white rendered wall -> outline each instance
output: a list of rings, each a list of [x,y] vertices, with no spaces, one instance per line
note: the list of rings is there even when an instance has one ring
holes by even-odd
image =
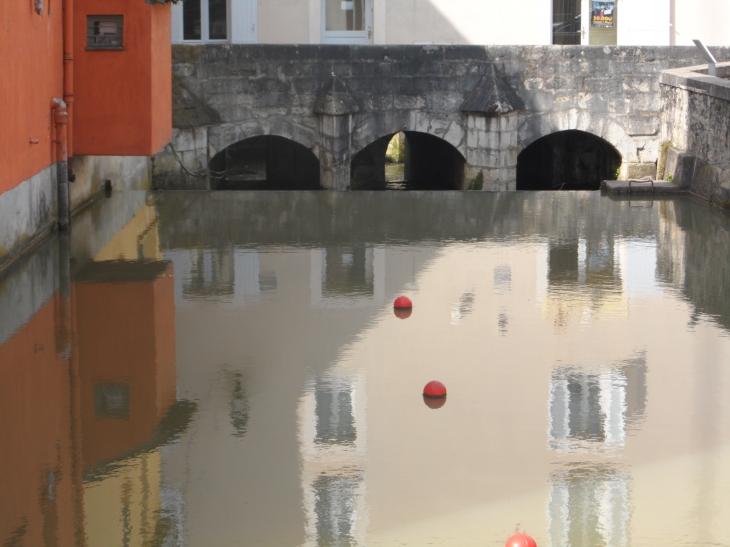
[[[552,42],[552,0],[372,0],[373,44],[465,44],[546,45]],[[730,45],[730,0],[617,0],[617,45],[692,45],[692,39],[699,38],[709,45]],[[236,43],[250,42],[295,44],[322,43],[322,0],[230,0],[232,41]],[[173,6],[173,43],[181,42],[181,3]],[[583,11],[591,4],[590,0],[584,0]]]
[[[673,28],[672,45],[693,45],[692,39],[700,39],[707,45],[713,46],[730,45],[730,0],[674,0]]]
[[[424,43],[447,44],[503,44],[546,45],[551,43],[551,28],[552,0],[525,0],[515,1],[493,0],[388,0],[386,4],[385,41],[389,44],[419,44]]]
[[[305,44],[310,43],[310,0],[258,0],[258,17],[259,21],[258,36],[258,43]]]
[[[670,45],[670,0],[619,0],[617,6],[617,45]],[[704,0],[690,0],[697,5]]]

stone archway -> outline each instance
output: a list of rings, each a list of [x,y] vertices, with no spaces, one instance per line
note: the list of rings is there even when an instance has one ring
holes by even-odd
[[[320,163],[312,151],[304,146],[290,139],[272,135],[259,135],[235,142],[216,154],[210,161],[209,166],[212,187],[219,190],[230,189],[299,190],[320,190]]]
[[[536,140],[524,149],[517,157],[516,180],[516,190],[598,190],[602,180],[615,180],[622,163],[622,157],[618,150],[606,140],[587,132],[574,129],[552,133]]]
[[[463,189],[466,160],[458,149],[444,139],[428,133],[403,130],[405,137],[405,149],[404,174],[405,188],[417,190],[456,190]],[[385,176],[385,154],[389,143],[396,133],[391,133],[376,139],[353,156],[351,163],[351,182],[350,186],[352,190],[383,189],[387,188]]]

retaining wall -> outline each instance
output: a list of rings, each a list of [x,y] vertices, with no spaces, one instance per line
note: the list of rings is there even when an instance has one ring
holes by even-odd
[[[730,209],[730,63],[721,63],[717,68],[717,77],[707,76],[707,65],[694,66],[664,72],[660,78],[664,114],[662,126],[662,140],[668,148],[665,171],[661,175],[688,189],[693,195]]]

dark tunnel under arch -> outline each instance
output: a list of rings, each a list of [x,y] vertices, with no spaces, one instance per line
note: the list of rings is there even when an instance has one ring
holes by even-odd
[[[405,131],[405,154],[404,169],[405,189],[420,190],[457,190],[463,188],[465,168],[465,158],[455,147],[443,139],[426,133]],[[385,154],[391,139],[398,133],[392,133],[379,138],[364,148],[353,157],[351,164],[351,190],[380,190],[387,189],[385,177]]]
[[[309,149],[293,140],[278,136],[263,135],[248,138],[232,144],[214,156],[209,166],[213,188],[221,190],[320,190],[320,163],[315,154]]]
[[[567,130],[550,134],[535,141],[523,150],[517,157],[516,190],[599,190],[602,180],[615,180],[617,171],[622,163],[621,155],[614,146],[607,141],[590,133],[578,130]]]

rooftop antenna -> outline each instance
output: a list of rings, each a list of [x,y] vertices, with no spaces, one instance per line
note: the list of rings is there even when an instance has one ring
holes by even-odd
[[[717,62],[715,58],[705,45],[698,39],[694,39],[693,41],[695,45],[700,51],[708,62],[708,75],[715,77],[717,76],[716,65]]]

